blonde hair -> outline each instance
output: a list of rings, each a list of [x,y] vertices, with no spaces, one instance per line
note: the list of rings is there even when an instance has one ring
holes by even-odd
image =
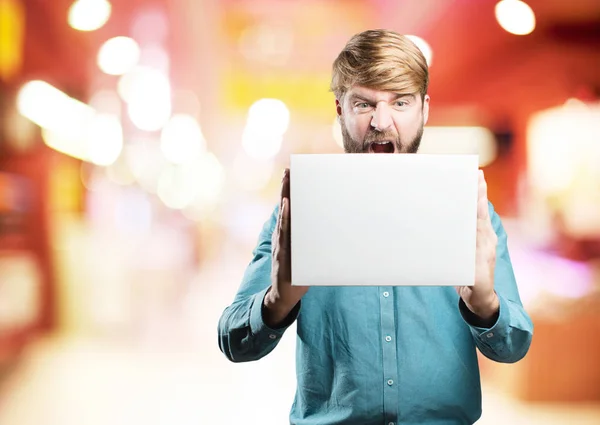
[[[341,100],[346,92],[355,84],[378,90],[387,90],[405,94],[420,94],[422,99],[427,93],[429,78],[428,65],[422,52],[408,37],[389,30],[368,30],[355,35],[351,38],[335,60],[333,66],[331,88],[337,99]]]

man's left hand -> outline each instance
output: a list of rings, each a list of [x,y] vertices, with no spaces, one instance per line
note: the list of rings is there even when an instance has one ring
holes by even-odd
[[[485,320],[489,320],[496,316],[499,310],[499,301],[496,293],[494,289],[494,274],[496,259],[496,250],[498,239],[492,225],[488,207],[487,186],[482,169],[479,173],[477,215],[476,261],[475,276],[475,281],[473,286],[466,286],[456,287],[457,292],[471,312]]]

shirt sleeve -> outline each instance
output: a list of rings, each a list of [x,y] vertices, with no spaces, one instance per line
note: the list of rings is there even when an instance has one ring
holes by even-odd
[[[272,247],[271,238],[276,225],[279,207],[276,207],[270,218],[264,225],[259,237],[257,245],[253,252],[253,257],[246,269],[240,286],[232,304],[227,307],[222,314],[218,324],[218,340],[220,349],[231,362],[245,362],[257,360],[268,354],[276,347],[285,331],[295,320],[299,312],[300,302],[288,316],[281,327],[274,330],[265,324],[263,318],[263,301],[266,294],[271,285],[271,263]]]
[[[459,302],[459,309],[464,320],[469,325],[476,344],[483,355],[492,360],[503,363],[514,363],[523,358],[529,350],[533,334],[533,324],[521,301],[508,250],[506,233],[499,217],[490,202],[489,207],[493,227],[498,237],[497,251],[495,271],[495,288],[500,304],[498,317],[495,324],[490,329],[474,326],[473,313],[469,311],[461,298]]]

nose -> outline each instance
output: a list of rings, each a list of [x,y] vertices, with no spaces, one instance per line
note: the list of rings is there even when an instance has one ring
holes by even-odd
[[[375,130],[379,131],[383,131],[388,129],[392,124],[392,115],[390,109],[388,105],[382,102],[376,105],[372,118],[371,125]]]

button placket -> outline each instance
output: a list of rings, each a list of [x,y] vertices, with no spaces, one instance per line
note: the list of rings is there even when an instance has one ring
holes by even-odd
[[[385,424],[395,424],[399,415],[398,408],[398,386],[396,382],[398,379],[398,356],[396,344],[391,343],[396,332],[395,315],[395,303],[392,288],[387,287],[379,289],[380,305],[380,313],[383,355],[383,403]]]

